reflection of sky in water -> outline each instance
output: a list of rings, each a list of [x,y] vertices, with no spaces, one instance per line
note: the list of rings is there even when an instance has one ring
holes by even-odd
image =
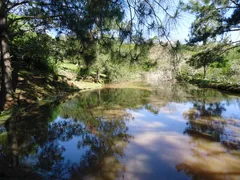
[[[127,91],[122,90],[115,94],[124,98],[124,105],[112,98],[113,104],[104,98],[114,94],[115,91],[107,91],[104,95],[104,89],[101,93],[102,97],[96,96],[95,101],[88,101],[75,107],[73,103],[69,106],[70,110],[66,110],[68,117],[72,117],[71,111],[77,113],[80,107],[82,110],[80,114],[76,113],[76,118],[61,118],[59,115],[54,121],[49,123],[47,132],[53,134],[52,138],[48,133],[47,143],[36,147],[38,154],[33,152],[22,157],[21,161],[31,166],[35,165],[38,161],[39,152],[44,151],[44,147],[52,143],[61,149],[64,146],[61,156],[66,166],[70,167],[73,164],[77,164],[81,167],[80,162],[87,164],[94,164],[99,160],[100,166],[92,170],[90,165],[88,172],[88,176],[101,176],[95,172],[102,168],[101,174],[112,174],[111,179],[115,179],[114,169],[118,171],[120,176],[130,180],[141,179],[187,179],[203,177],[206,179],[219,179],[225,172],[224,177],[231,179],[239,179],[240,169],[240,150],[228,148],[223,144],[222,140],[226,140],[235,143],[235,139],[240,139],[240,128],[228,119],[240,119],[240,106],[239,99],[226,100],[222,96],[218,102],[226,109],[220,113],[222,118],[218,117],[200,116],[199,114],[197,122],[191,122],[190,116],[183,116],[186,112],[190,114],[192,109],[196,108],[200,111],[204,111],[210,108],[216,108],[210,106],[207,100],[204,106],[202,101],[185,99],[184,102],[178,103],[173,100],[164,101],[159,95],[154,96],[148,101],[141,101],[142,94],[139,94],[138,104],[131,104],[124,95]],[[70,132],[71,134],[67,134],[71,126],[84,131]],[[208,138],[214,134],[219,135],[220,140]],[[96,158],[92,161],[88,156],[88,152],[92,153]],[[70,126],[61,126],[61,122],[68,122]],[[228,121],[223,126],[221,124],[224,119]],[[226,138],[226,133],[233,135]],[[61,130],[55,131],[54,128],[59,128]],[[136,94],[140,92],[140,90],[136,90]],[[91,109],[88,103],[92,103]],[[184,133],[190,128],[190,132]],[[121,150],[125,153],[121,156]],[[116,162],[117,158],[121,163]],[[81,113],[86,113],[83,117]],[[127,140],[123,142],[125,136]],[[194,131],[195,135],[190,133]],[[132,91],[128,94],[132,95]],[[85,118],[89,116],[93,118]],[[65,127],[69,129],[61,129]],[[78,143],[82,144],[78,147]],[[62,130],[66,133],[61,133]],[[122,171],[121,166],[124,167]],[[67,175],[64,177],[71,177]]]
[[[199,138],[192,138],[187,135],[183,135],[187,121],[183,116],[183,113],[194,107],[192,102],[182,103],[169,102],[164,106],[159,108],[159,112],[155,114],[143,107],[137,110],[129,109],[125,110],[135,118],[133,120],[127,121],[128,133],[135,136],[130,140],[130,144],[124,149],[125,156],[119,159],[125,168],[124,175],[125,179],[159,179],[160,176],[163,179],[191,179],[191,176],[186,175],[182,164],[187,163],[187,167],[195,169],[204,174],[205,166],[211,170],[218,172],[230,166],[230,171],[240,170],[235,164],[240,163],[240,159],[230,154],[225,154],[226,150],[222,145]],[[77,147],[78,142],[81,141],[81,137],[74,137],[67,142],[58,141],[59,145],[63,145],[65,148],[63,155],[66,159],[64,160],[73,163],[78,163],[90,148],[91,147],[83,147],[79,150]],[[239,105],[234,101],[221,101],[226,110],[222,114],[222,118],[228,118],[239,117]],[[225,153],[221,155],[214,155],[215,151]],[[55,121],[55,122],[63,120],[59,116]],[[226,160],[226,164],[218,165]],[[213,155],[209,156],[203,156],[209,153]],[[176,173],[176,168],[182,169]],[[208,103],[206,103],[206,108],[209,108]],[[210,176],[211,178],[215,178],[214,176]],[[227,126],[225,131],[228,131]],[[195,155],[197,151],[198,156]]]
[[[132,110],[128,110],[128,112],[132,114],[135,120],[128,122],[127,126],[128,126],[131,133],[142,131],[175,131],[181,133],[183,132],[186,127],[186,123],[187,121],[183,118],[182,114],[190,108],[193,107],[191,103],[180,104],[176,103],[168,103],[167,105],[159,109],[159,113],[157,115],[152,113],[145,109],[138,110],[136,111]]]
[[[77,148],[77,145],[80,140],[81,142],[81,137],[72,137],[74,138],[66,142],[62,142],[60,141],[58,142],[60,146],[64,146],[65,148],[65,150],[63,154],[64,157],[68,157],[64,160],[66,161],[70,161],[69,160],[73,163],[79,163],[81,159],[82,156],[86,154],[85,153],[89,150],[89,147],[84,147],[80,149]]]
[[[184,130],[186,126],[186,120],[182,117],[182,113],[192,107],[191,103],[182,104],[172,103],[168,103],[166,106],[162,107],[157,115],[152,113],[145,109],[137,110],[139,111],[128,110],[128,112],[132,114],[134,118],[134,120],[127,123],[127,125],[131,134],[134,134],[134,138],[129,145],[125,150],[126,155],[122,162],[125,164],[127,171],[125,174],[126,179],[159,179],[161,176],[161,179],[187,179],[187,177],[182,171],[176,174],[175,163],[179,160],[175,159],[174,163],[169,161],[168,156],[172,154],[171,149],[172,148],[165,139],[170,137],[178,139],[181,137],[186,138],[181,134]]]
[[[127,123],[130,133],[134,134],[134,138],[125,150],[125,156],[122,160],[126,167],[125,177],[128,179],[160,179],[187,179],[192,179],[184,173],[184,166],[190,169],[194,169],[204,176],[214,179],[222,178],[221,173],[224,171],[234,171],[233,175],[226,176],[229,178],[239,178],[238,173],[234,176],[235,171],[240,173],[240,169],[237,164],[240,163],[240,157],[235,157],[235,155],[227,154],[225,148],[217,142],[206,141],[200,138],[193,138],[182,134],[186,127],[187,120],[184,120],[183,113],[194,107],[192,102],[186,103],[177,103],[171,102],[159,109],[159,113],[157,115],[145,109],[141,109],[136,111],[132,110],[127,111],[133,115],[134,120]],[[233,101],[227,104],[224,100],[222,103],[226,110],[222,114],[222,118],[239,117],[239,106]],[[182,169],[180,172],[176,173],[176,168]],[[219,152],[219,154],[215,155],[215,152]],[[227,132],[228,128],[226,127],[225,131]],[[209,170],[210,175],[207,175]],[[214,171],[213,175],[210,174]]]
[[[82,141],[82,137],[80,136],[72,136],[74,137],[70,140],[66,141],[62,141],[58,140],[57,142],[59,145],[60,146],[64,146],[65,149],[63,153],[63,156],[66,157],[65,162],[70,161],[72,162],[70,163],[79,163],[81,159],[81,158],[89,149],[89,147],[88,146],[82,147],[80,149],[77,147],[78,143]],[[56,120],[53,122],[60,122],[64,120],[74,121],[71,118],[67,119],[62,118],[58,116]],[[84,129],[85,126],[84,123],[80,123]]]
[[[127,124],[127,125],[129,128],[130,133],[148,131],[173,131],[182,132],[185,127],[184,121],[180,118],[170,114],[165,114],[159,113],[157,116],[153,114],[146,110],[142,110],[137,112],[137,113],[143,115],[141,116],[135,116],[136,112],[132,111],[128,111],[135,117],[133,121],[129,121]]]
[[[222,115],[222,117],[227,118],[229,118],[240,119],[240,100],[239,98],[237,102],[237,100],[231,100],[230,102],[224,101],[221,102],[223,103],[226,110],[227,111],[223,111]]]

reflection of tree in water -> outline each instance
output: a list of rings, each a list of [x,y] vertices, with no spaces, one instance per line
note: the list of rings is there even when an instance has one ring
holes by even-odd
[[[0,136],[0,176],[7,179],[11,178],[16,179],[28,178],[33,179],[43,179],[39,176],[45,175],[47,179],[49,177],[60,179],[65,175],[68,167],[70,167],[64,160],[63,151],[64,153],[66,147],[59,145],[58,141],[69,141],[73,136],[82,135],[82,125],[72,123],[67,121],[63,122],[58,122],[48,123],[50,117],[54,119],[57,117],[51,117],[55,110],[47,105],[44,107],[40,107],[35,112],[35,109],[26,115],[19,113],[5,123],[5,127]],[[33,172],[37,170],[37,173]]]
[[[169,102],[186,102],[188,98],[187,97],[184,84],[172,83],[169,82],[163,86],[161,85],[157,85],[153,87],[153,92],[152,90],[151,95],[146,99],[150,102],[143,107],[154,114],[158,114],[161,108],[166,106]]]
[[[183,132],[190,135],[197,134],[197,135],[205,138],[209,138],[215,141],[217,141],[223,143],[228,146],[232,146],[231,147],[235,146],[235,148],[240,147],[240,142],[237,137],[236,134],[236,127],[239,131],[239,125],[238,121],[231,119],[225,119],[222,117],[222,113],[226,110],[225,105],[226,107],[226,104],[221,102],[216,102],[212,103],[206,100],[206,97],[202,97],[202,101],[196,101],[193,103],[193,107],[183,114],[184,118],[188,120],[186,130]]]
[[[43,144],[43,145],[38,146],[37,150],[37,154],[35,154],[35,159],[37,159],[37,163],[33,166],[36,168],[42,173],[48,176],[49,177],[56,179],[61,179],[67,176],[69,172],[68,171],[71,165],[70,162],[67,162],[63,154],[66,150],[63,144],[59,143],[60,142],[67,142],[74,138],[75,137],[81,137],[84,131],[83,130],[82,124],[71,121],[66,120],[63,120],[59,121],[53,122],[48,125],[48,135]]]
[[[9,178],[30,178],[39,179],[39,175],[31,170],[31,168],[27,168],[22,163],[25,157],[30,156],[36,153],[36,143],[43,144],[47,136],[47,118],[45,117],[50,117],[52,111],[51,104],[47,104],[49,105],[44,105],[36,108],[32,107],[30,112],[26,114],[26,113],[19,111],[13,115],[5,124],[4,131],[0,135],[0,139],[3,138],[0,142],[2,148],[0,160],[0,172],[1,176],[8,179]]]
[[[50,114],[44,111],[45,116],[40,118],[39,114],[32,113],[32,116],[22,119],[20,113],[17,119],[13,119],[6,124],[6,140],[0,140],[2,150],[0,154],[2,154],[1,163],[3,159],[8,164],[25,168],[27,164],[30,170],[36,170],[48,178],[59,179],[78,176],[96,175],[105,179],[114,179],[123,168],[120,162],[120,158],[124,155],[124,147],[126,147],[132,137],[127,133],[128,129],[125,122],[134,119],[126,109],[135,109],[140,108],[142,104],[146,104],[148,102],[143,98],[148,96],[150,92],[144,91],[126,89],[112,90],[108,89],[101,92],[100,91],[84,93],[59,107],[60,116],[71,119],[59,119],[50,123],[46,117]],[[81,158],[80,163],[73,163],[67,160],[64,154],[66,150],[64,143],[73,139],[77,137],[78,141],[75,146],[80,151],[85,148],[86,152]],[[0,173],[5,170],[1,168]]]
[[[218,102],[224,99],[225,100],[232,99],[226,95],[225,97],[219,92],[215,90],[207,89],[200,89],[196,87],[189,84],[174,83],[170,83],[168,84],[164,84],[164,86],[156,86],[151,93],[151,95],[146,99],[148,99],[150,103],[146,105],[146,109],[154,113],[154,114],[158,114],[161,108],[166,106],[169,102],[180,103],[185,103],[191,101],[199,101],[203,103],[216,102]]]
[[[124,156],[124,149],[127,145],[131,136],[127,132],[127,128],[124,122],[119,123],[115,119],[111,122],[107,121],[108,122],[104,122],[99,123],[99,127],[96,127],[97,131],[88,130],[82,139],[78,143],[78,148],[90,147],[85,155],[83,156],[81,161],[79,164],[75,164],[72,168],[73,176],[84,176],[88,175],[95,176],[99,176],[105,179],[116,179],[118,171],[122,170],[123,168],[119,160],[119,158]]]
[[[232,128],[233,120],[225,119],[222,117],[222,113],[227,110],[225,107],[227,104],[220,102],[218,97],[212,98],[214,96],[209,97],[206,92],[202,92],[200,98],[193,103],[193,108],[190,109],[183,114],[184,118],[188,120],[187,124],[187,128],[185,129],[184,134],[188,134],[190,136],[189,143],[191,149],[191,153],[190,153],[184,158],[183,162],[176,166],[177,171],[182,171],[184,172],[193,179],[226,179],[239,178],[240,167],[236,164],[240,164],[239,151],[235,150],[240,148],[239,135],[235,136],[236,134],[233,130],[237,128],[239,132],[239,123],[235,124],[233,129]],[[224,163],[220,165],[223,161]]]
[[[89,147],[86,153],[81,159],[80,163],[76,163],[71,167],[72,176],[82,177],[86,176],[99,177],[103,179],[114,179],[118,176],[119,172],[124,171],[124,167],[121,165],[120,158],[124,156],[124,149],[127,145],[131,136],[127,133],[128,129],[125,123],[133,118],[130,113],[127,112],[126,109],[137,108],[146,102],[145,98],[150,93],[146,91],[137,91],[133,89],[105,89],[107,90],[82,94],[79,98],[76,98],[62,106],[61,116],[71,118],[84,123],[84,134],[77,144],[79,149],[86,147]]]

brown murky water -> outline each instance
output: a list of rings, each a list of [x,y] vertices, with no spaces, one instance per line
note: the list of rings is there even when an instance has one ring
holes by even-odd
[[[10,120],[0,128],[0,162],[7,163],[10,168],[26,169],[30,172],[36,172],[42,179],[125,179],[129,180],[142,179],[240,179],[240,97],[225,94],[215,90],[201,89],[188,85],[170,84],[151,87],[147,85],[138,84],[128,85],[108,85],[105,89],[81,93],[72,99],[66,102],[45,110],[44,117],[37,115],[26,118],[17,118]],[[4,173],[1,167],[0,177],[9,177],[9,168]],[[18,171],[19,175],[24,171]]]

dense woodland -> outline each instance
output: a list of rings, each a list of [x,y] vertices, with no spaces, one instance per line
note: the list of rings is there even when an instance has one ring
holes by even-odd
[[[240,31],[239,25],[240,21],[240,0],[203,0],[199,1],[193,0],[186,4],[180,1],[137,0],[117,0],[113,1],[97,0],[62,0],[58,1],[50,0],[2,0],[0,4],[1,80],[1,109],[7,108],[22,101],[21,89],[26,81],[34,84],[37,75],[44,79],[42,85],[44,87],[51,82],[55,86],[54,81],[66,80],[65,75],[74,74],[66,78],[75,81],[85,81],[97,83],[116,82],[130,80],[146,80],[152,82],[174,81],[178,80],[207,85],[214,83],[216,87],[231,89],[239,91],[240,65],[239,56],[240,50],[239,45],[240,41],[230,37],[230,32]],[[171,41],[171,32],[174,28],[178,28],[182,13],[194,14],[195,18],[189,31],[189,37],[185,42]],[[75,85],[65,81],[68,86]]]

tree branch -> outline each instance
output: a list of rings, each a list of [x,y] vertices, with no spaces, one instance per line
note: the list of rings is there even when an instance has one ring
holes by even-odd
[[[20,20],[35,19],[46,19],[42,16],[21,16],[23,17],[16,18],[9,22],[9,25],[13,24],[15,22]],[[63,16],[61,15],[56,15],[54,16],[48,16],[47,19],[51,18],[55,18]]]
[[[13,5],[8,8],[7,9],[8,12],[14,8],[21,5],[31,3],[28,1],[21,1],[23,2],[13,3],[11,4]]]

